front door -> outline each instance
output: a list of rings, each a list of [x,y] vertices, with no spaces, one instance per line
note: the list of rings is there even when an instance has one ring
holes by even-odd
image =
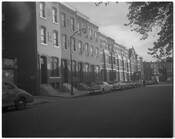
[[[62,67],[63,65],[63,81],[64,83],[68,83],[68,65],[67,60],[63,60],[62,63],[63,61]]]
[[[46,57],[42,56],[41,59],[41,83],[43,84],[47,84],[47,64]]]
[[[80,62],[79,65],[79,79],[80,83],[83,83],[83,63]]]

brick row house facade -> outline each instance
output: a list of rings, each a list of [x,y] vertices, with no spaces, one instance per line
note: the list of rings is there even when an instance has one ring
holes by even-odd
[[[144,72],[144,76],[146,80],[151,80],[155,78],[156,76],[160,82],[164,82],[168,80],[169,78],[172,82],[173,78],[173,58],[171,57],[170,57],[154,62],[143,62]]]
[[[29,91],[30,93],[35,95],[40,94],[40,87],[43,85],[49,85],[55,90],[59,92],[62,90],[64,84],[70,84],[71,82],[70,76],[72,79],[74,88],[79,88],[80,84],[84,84],[89,85],[94,82],[101,81],[106,81],[108,82],[116,80],[121,81],[127,81],[139,79],[144,79],[141,75],[143,69],[142,66],[142,58],[137,55],[133,47],[129,50],[124,46],[118,44],[111,38],[99,31],[99,26],[82,13],[81,13],[67,3],[49,2],[3,2],[3,15],[2,29],[3,50],[2,48],[3,58],[12,59],[17,59],[17,80],[16,85]],[[72,73],[70,73],[72,64]]]

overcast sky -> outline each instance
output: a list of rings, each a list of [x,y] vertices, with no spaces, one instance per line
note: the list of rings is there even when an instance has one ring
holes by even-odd
[[[152,58],[153,57],[147,54],[149,46],[152,49],[155,38],[151,37],[146,40],[140,40],[141,36],[141,35],[135,32],[130,32],[131,28],[129,27],[124,26],[124,24],[129,22],[128,21],[126,15],[128,12],[128,4],[124,3],[125,2],[120,2],[117,4],[113,2],[112,2],[107,6],[106,7],[103,3],[102,5],[98,7],[92,2],[70,2],[68,3],[77,9],[77,10],[81,12],[87,16],[93,21],[99,25],[99,31],[114,39],[117,43],[126,46],[127,48],[131,48],[133,46],[135,50],[138,54],[139,55],[143,57],[144,61],[156,61],[156,59]]]

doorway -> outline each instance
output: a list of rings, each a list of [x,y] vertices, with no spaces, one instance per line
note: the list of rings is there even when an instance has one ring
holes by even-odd
[[[63,60],[62,62],[63,70],[63,83],[68,83],[68,64],[67,60]]]
[[[47,84],[47,61],[46,57],[42,56],[41,57],[41,84]]]

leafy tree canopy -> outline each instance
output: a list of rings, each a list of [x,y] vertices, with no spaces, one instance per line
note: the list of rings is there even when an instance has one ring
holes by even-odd
[[[147,39],[148,37],[148,33],[151,32],[152,32],[153,28],[156,27],[160,28],[160,30],[157,34],[159,37],[157,41],[155,43],[154,41],[154,46],[155,47],[147,49],[149,50],[148,54],[149,54],[156,58],[161,58],[163,57],[172,55],[173,45],[173,3],[171,2],[131,2],[133,3],[128,3],[130,4],[129,8],[129,12],[127,15],[127,16],[129,20],[129,23],[126,25],[132,27],[134,31],[138,32],[143,35],[141,39]]]
[[[155,35],[158,35],[158,40],[154,42],[154,46],[153,48],[149,48],[148,54],[149,54],[156,58],[161,58],[172,55],[173,47],[173,2],[128,2],[129,6],[129,12],[127,15],[128,20],[129,18],[129,23],[124,25],[132,27],[132,31],[136,31],[142,35],[142,40],[144,40],[148,38],[150,32],[152,32],[154,28],[159,28],[159,32]],[[104,2],[99,2],[94,5],[99,6]],[[108,2],[103,3],[107,6],[110,3]]]

